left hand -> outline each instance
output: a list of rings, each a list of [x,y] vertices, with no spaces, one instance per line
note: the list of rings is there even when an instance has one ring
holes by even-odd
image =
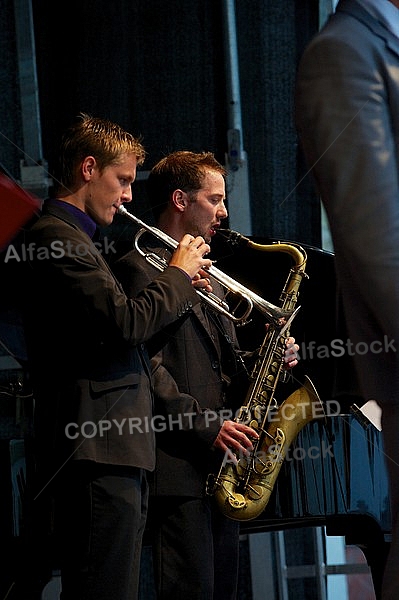
[[[299,349],[299,345],[295,343],[295,338],[289,337],[285,340],[286,348],[284,358],[284,368],[288,369],[293,367],[297,365],[299,356],[298,353]]]

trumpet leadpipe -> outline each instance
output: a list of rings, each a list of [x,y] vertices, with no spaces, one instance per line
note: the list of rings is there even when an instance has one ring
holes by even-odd
[[[174,249],[176,249],[179,243],[173,238],[168,235],[161,230],[153,226],[147,224],[136,216],[128,211],[122,204],[118,209],[118,213],[123,215],[127,217],[143,229],[151,233],[156,237],[161,240]]]

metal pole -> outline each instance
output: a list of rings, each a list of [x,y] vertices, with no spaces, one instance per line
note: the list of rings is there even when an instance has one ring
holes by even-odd
[[[239,71],[235,11],[235,0],[223,0],[224,32],[225,57],[226,69],[226,88],[228,108],[228,127],[227,136],[228,150],[226,154],[226,166],[229,174],[227,181],[228,186],[227,193],[230,227],[250,236],[252,232],[250,206],[247,157],[243,147]]]
[[[24,145],[23,151],[24,157],[21,161],[21,183],[23,187],[41,197],[47,195],[49,183],[47,175],[47,163],[43,160],[38,86],[36,66],[35,43],[31,0],[14,0],[14,9],[20,89],[22,128]]]

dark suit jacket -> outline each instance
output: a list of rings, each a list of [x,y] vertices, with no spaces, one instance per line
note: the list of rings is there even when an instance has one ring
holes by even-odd
[[[338,278],[341,287],[348,328],[352,345],[349,349],[354,355],[365,400],[372,398],[382,403],[399,402],[399,321],[398,317],[399,289],[399,39],[373,17],[355,0],[341,0],[335,13],[305,51],[299,65],[296,93],[296,122],[309,167],[313,172],[329,219],[334,246]]]
[[[25,322],[30,363],[35,394],[37,439],[44,458],[58,465],[67,459],[83,459],[116,465],[125,465],[153,469],[155,460],[154,432],[151,426],[152,410],[152,391],[148,358],[143,344],[161,329],[192,309],[199,301],[188,277],[177,268],[169,268],[134,299],[128,299],[100,253],[68,212],[60,207],[45,207],[42,216],[29,231],[24,244],[27,255],[25,289]]]
[[[238,363],[235,351],[238,347],[234,327],[230,320],[220,315],[216,326],[201,306],[197,304],[192,310],[152,339],[148,346],[152,361],[155,395],[155,411],[159,419],[157,438],[157,462],[152,489],[154,495],[172,495],[201,497],[205,492],[205,477],[221,464],[222,456],[210,449],[222,424],[217,413],[224,408],[232,419],[235,408],[225,393],[231,390],[235,391],[238,405],[245,399],[245,385],[247,379],[243,372],[242,364]],[[134,250],[113,265],[114,272],[124,286],[127,293],[137,293],[138,285],[143,289],[156,275],[157,271]],[[234,378],[231,386],[226,385],[226,376]],[[156,247],[150,249],[160,255],[162,250]],[[213,281],[214,292],[218,290],[217,283]],[[243,381],[242,392],[237,383]]]

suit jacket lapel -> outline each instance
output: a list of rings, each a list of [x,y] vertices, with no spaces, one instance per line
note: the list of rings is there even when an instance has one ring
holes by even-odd
[[[218,346],[212,337],[212,332],[207,318],[205,317],[202,306],[201,304],[196,304],[192,309],[193,315],[197,318],[204,330],[210,342],[215,348],[219,352]],[[170,250],[164,246],[160,246],[158,240],[155,240],[155,244],[153,244],[149,241],[143,248],[144,252],[152,253],[152,252],[160,256],[165,260],[168,261],[168,255]]]
[[[388,48],[396,54],[399,55],[399,39],[383,24],[374,18],[355,0],[341,0],[337,7],[336,13],[340,12],[352,15],[355,18],[361,22],[366,26],[376,35],[384,40]]]

